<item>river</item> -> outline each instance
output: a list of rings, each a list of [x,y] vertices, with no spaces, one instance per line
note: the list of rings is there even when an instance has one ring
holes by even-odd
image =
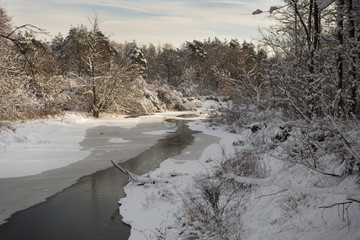
[[[124,195],[123,188],[128,182],[128,177],[114,167],[110,167],[110,160],[114,160],[123,167],[136,174],[144,174],[158,167],[161,162],[170,157],[180,155],[185,148],[195,148],[198,155],[207,146],[219,139],[201,133],[192,131],[183,123],[177,121],[177,130],[165,135],[148,134],[158,131],[163,131],[167,129],[161,121],[152,123],[142,123],[132,129],[127,129],[115,127],[101,126],[87,130],[86,138],[80,143],[83,149],[91,149],[92,153],[85,159],[62,169],[51,170],[37,176],[9,179],[0,181],[0,186],[11,188],[21,188],[25,191],[34,186],[40,186],[45,181],[69,181],[68,177],[73,178],[79,174],[86,175],[77,180],[69,187],[46,198],[47,200],[13,214],[7,222],[0,226],[0,239],[5,240],[12,239],[43,240],[72,239],[76,240],[103,239],[128,239],[130,232],[130,227],[122,223],[117,202]],[[41,193],[49,194],[62,186],[49,183]],[[84,174],[88,171],[93,171],[97,168],[102,169],[88,175]],[[17,193],[21,201],[25,201],[23,195]],[[74,171],[78,174],[70,174]],[[50,186],[55,186],[53,190]]]

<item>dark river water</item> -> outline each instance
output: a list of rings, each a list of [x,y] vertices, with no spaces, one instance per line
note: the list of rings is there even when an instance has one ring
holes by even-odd
[[[49,198],[44,202],[22,211],[16,213],[12,215],[8,222],[0,226],[0,239],[3,240],[78,240],[95,240],[128,239],[130,232],[130,227],[122,223],[118,203],[119,198],[124,197],[123,187],[128,183],[128,177],[113,167],[83,177],[71,186]],[[144,174],[158,167],[161,162],[170,157],[179,155],[184,148],[192,143],[194,138],[198,132],[191,131],[186,125],[178,122],[178,129],[174,132],[159,140],[150,148],[137,156],[122,163],[120,165],[132,172],[138,174]],[[107,129],[99,127],[88,131],[89,135],[97,133],[103,133]],[[116,162],[117,159],[112,159]]]

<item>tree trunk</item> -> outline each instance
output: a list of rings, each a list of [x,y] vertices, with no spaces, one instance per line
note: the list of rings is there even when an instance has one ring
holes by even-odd
[[[92,82],[92,89],[93,97],[92,106],[93,116],[97,118],[99,117],[99,110],[97,106],[98,105],[97,98],[97,92],[96,85],[95,72],[94,65],[92,59],[91,61],[89,57],[89,62],[91,62],[90,67],[91,65]]]
[[[296,13],[296,10],[294,10],[294,28],[295,44],[295,55],[297,56],[301,55],[298,53],[300,53],[299,49],[300,43],[299,45],[298,26],[298,17]],[[298,3],[294,2],[294,8],[297,9],[297,4]]]
[[[337,29],[336,36],[338,41],[337,62],[337,82],[338,86],[337,87],[340,92],[339,98],[339,109],[337,110],[343,110],[344,106],[344,103],[342,97],[343,92],[344,88],[344,73],[343,69],[344,65],[344,60],[342,51],[344,50],[344,38],[343,34],[344,16],[344,0],[337,0]],[[335,111],[338,109],[334,109]]]
[[[320,46],[320,42],[321,26],[321,18],[319,8],[316,0],[314,3],[314,28],[315,32],[314,37],[314,51],[318,51]]]
[[[350,111],[355,115],[360,115],[359,102],[357,90],[358,85],[357,83],[358,75],[356,67],[358,62],[358,58],[356,54],[355,53],[356,36],[355,35],[355,19],[353,19],[357,16],[355,14],[355,10],[353,4],[353,0],[348,0],[347,11],[347,12],[349,19],[349,26],[348,35],[350,42],[350,52],[351,56],[350,59],[349,74],[350,80],[349,78],[350,86],[350,97],[351,101],[350,106]]]
[[[93,116],[97,118],[99,117],[99,109],[97,107],[97,95],[95,81],[93,78],[93,85],[92,89],[93,95],[93,104],[92,102],[93,107],[92,105],[93,111]]]
[[[308,23],[309,42],[308,45],[309,45],[310,59],[309,70],[310,74],[313,74],[314,72],[314,56],[315,48],[314,43],[312,37],[312,20],[313,14],[314,0],[310,0],[309,6]],[[313,82],[313,80],[311,76],[309,79],[309,83]]]

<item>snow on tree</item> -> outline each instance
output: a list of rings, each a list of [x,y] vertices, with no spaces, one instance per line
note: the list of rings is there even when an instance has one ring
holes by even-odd
[[[188,54],[192,57],[206,58],[207,54],[208,53],[204,50],[203,45],[200,41],[195,40],[192,42],[187,42],[187,44]]]
[[[146,74],[145,72],[147,68],[147,61],[144,56],[144,55],[139,48],[138,48],[136,43],[134,41],[130,46],[130,48],[128,52],[128,56],[127,60],[132,66],[131,68],[139,73],[142,77],[146,78]]]
[[[19,33],[16,37],[17,30],[26,28],[26,25],[13,29],[11,25],[11,18],[7,16],[6,11],[2,8],[0,8],[0,102],[2,103],[0,107],[0,120],[11,120],[31,118],[34,113],[39,111],[43,107],[39,101],[37,94],[40,92],[35,86],[35,66],[36,60],[30,57],[35,54],[28,54],[37,46],[44,47],[36,41],[30,42],[21,41],[24,39],[18,39]],[[42,60],[37,57],[37,61]]]
[[[65,39],[58,37],[53,40],[53,47],[61,67],[61,73],[69,79],[74,79],[74,81],[77,94],[82,96],[78,100],[77,105],[85,104],[87,110],[92,112],[94,117],[99,117],[101,112],[108,110],[112,107],[116,109],[119,104],[130,90],[129,82],[133,81],[134,71],[130,69],[129,63],[122,59],[116,49],[112,46],[108,37],[103,34],[100,29],[101,19],[96,15],[92,18],[88,18],[91,25],[89,29],[83,25],[71,29]],[[72,97],[78,98],[73,93]]]

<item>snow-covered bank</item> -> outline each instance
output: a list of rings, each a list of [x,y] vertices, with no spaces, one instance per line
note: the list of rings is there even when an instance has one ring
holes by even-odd
[[[206,123],[192,122],[188,124],[191,129],[197,131],[201,131],[205,134],[218,137],[220,142],[208,145],[200,155],[190,155],[189,148],[184,149],[180,156],[176,156],[161,163],[160,167],[147,175],[154,180],[162,180],[155,184],[150,184],[140,185],[134,181],[130,183],[124,188],[127,197],[120,199],[120,212],[123,217],[123,221],[132,226],[130,239],[138,240],[143,239],[155,239],[166,232],[166,239],[177,239],[178,229],[172,229],[176,226],[177,218],[176,213],[181,207],[184,196],[185,190],[193,187],[194,176],[211,170],[212,166],[217,165],[216,161],[211,160],[220,159],[224,151],[229,155],[233,155],[234,151],[232,143],[245,137],[234,134],[215,128],[210,129],[206,127]],[[196,149],[196,140],[194,144]],[[173,178],[174,172],[176,176]]]
[[[261,152],[263,141],[270,141],[277,130],[274,126],[252,133],[249,128],[240,134],[231,134],[219,128],[206,128],[205,123],[189,123],[191,129],[203,131],[207,134],[214,135],[221,138],[218,144],[213,144],[206,148],[198,158],[184,158],[180,161],[175,157],[164,161],[158,169],[144,176],[151,179],[150,183],[141,184],[134,182],[130,183],[125,187],[126,197],[120,200],[120,211],[124,221],[132,226],[130,240],[153,239],[249,239],[253,240],[264,239],[333,239],[360,240],[360,230],[360,188],[355,175],[345,175],[341,177],[335,177],[323,174],[297,164],[291,164],[274,156],[280,154],[282,150],[274,145],[271,152]],[[253,172],[243,175],[230,173],[224,161],[237,154],[239,158],[238,163],[248,164],[247,160],[260,162],[261,174],[257,176]],[[224,186],[220,191],[220,196],[210,191],[215,186]],[[223,183],[234,185],[234,189],[229,191]],[[181,155],[186,156],[186,148]],[[239,166],[229,165],[235,168]]]
[[[91,151],[82,149],[79,144],[83,139],[86,133],[86,129],[100,125],[115,126],[126,128],[131,128],[136,126],[138,119],[130,119],[107,117],[99,119],[94,119],[83,114],[69,113],[64,116],[55,117],[47,119],[14,124],[15,132],[7,128],[1,129],[0,140],[0,178],[16,177],[34,175],[52,169],[63,167],[80,160],[89,155]]]

